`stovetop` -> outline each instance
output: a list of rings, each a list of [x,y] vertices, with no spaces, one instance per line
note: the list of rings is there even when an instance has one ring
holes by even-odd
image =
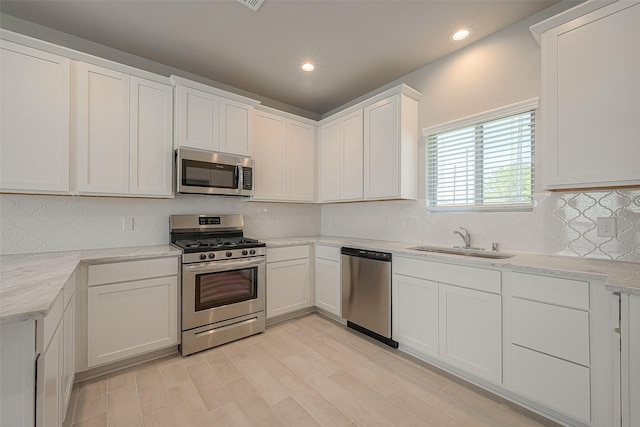
[[[265,243],[259,242],[258,240],[241,236],[235,236],[231,237],[225,236],[221,237],[201,236],[192,236],[185,239],[177,238],[172,243],[176,246],[182,249],[184,253],[192,253],[209,251],[235,249],[251,248],[262,247],[266,246]]]

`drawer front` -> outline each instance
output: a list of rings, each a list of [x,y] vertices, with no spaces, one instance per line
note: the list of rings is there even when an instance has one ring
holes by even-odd
[[[268,262],[275,262],[287,260],[300,259],[309,258],[310,254],[310,250],[309,245],[299,245],[297,246],[293,246],[272,248],[268,248],[266,257]]]
[[[320,245],[316,245],[316,258],[320,258],[340,262],[341,260],[340,251],[339,247],[324,246]]]
[[[587,366],[589,366],[589,314],[583,311],[512,298],[511,303],[511,326],[512,342],[516,344],[554,356]]]
[[[110,283],[114,283],[175,275],[178,275],[178,258],[171,257],[124,262],[105,264],[88,265],[88,286],[92,286]]]
[[[512,390],[552,408],[589,423],[590,419],[590,372],[588,368],[514,345],[511,347],[512,365],[512,373],[510,383]]]
[[[467,288],[486,292],[497,293],[501,293],[501,271],[433,262],[399,257],[393,258],[393,272],[399,274]]]
[[[560,305],[585,310],[589,310],[589,282],[552,277],[514,272],[511,275],[512,279],[511,286],[512,296],[520,298]]]

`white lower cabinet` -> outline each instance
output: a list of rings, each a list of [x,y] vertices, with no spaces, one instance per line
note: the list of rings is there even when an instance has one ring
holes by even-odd
[[[75,303],[75,297],[76,275],[73,274],[56,300],[48,315],[44,319],[36,321],[36,350],[40,353],[37,360],[36,375],[36,427],[58,426],[63,424],[68,405],[75,372],[74,367]]]
[[[396,257],[393,266],[394,271],[392,288],[393,296],[393,338],[399,342],[401,349],[419,356],[423,355],[443,362],[455,368],[496,384],[500,384],[502,380],[502,335],[501,272],[493,270]]]
[[[621,359],[622,397],[622,423],[623,427],[632,427],[640,425],[640,392],[640,295],[630,294],[623,294],[621,297],[621,313],[622,355]]]
[[[453,286],[440,284],[439,291],[439,352],[441,360],[477,376],[498,384],[502,382],[502,320],[501,295]]]
[[[619,425],[619,416],[615,415],[620,404],[617,400],[614,383],[616,352],[613,336],[618,315],[611,302],[611,293],[588,281],[513,271],[507,273],[505,283],[505,319],[504,340],[505,350],[504,383],[506,388],[530,401],[534,407],[545,408],[564,421],[572,424],[578,422],[594,426]]]
[[[439,303],[438,298],[438,283],[418,278],[394,274],[392,283],[394,308],[392,314],[393,338],[400,343],[403,349],[438,358],[439,333],[438,328],[439,317],[438,312]]]
[[[337,316],[341,316],[341,261],[340,248],[320,245],[316,245],[315,262],[315,306]]]
[[[309,245],[287,247],[267,249],[266,290],[267,299],[266,304],[266,317],[271,318],[303,309],[311,306],[311,297],[310,250]]]
[[[87,295],[88,303],[87,342],[87,367],[90,368],[178,344],[178,262],[176,258],[161,258],[156,259],[107,264],[90,265],[88,269],[88,288]]]

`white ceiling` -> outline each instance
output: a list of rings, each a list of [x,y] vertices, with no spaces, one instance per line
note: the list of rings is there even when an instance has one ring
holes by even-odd
[[[265,0],[257,13],[234,0],[140,0],[136,1],[70,0],[59,1],[1,0],[0,12],[139,56],[321,115],[452,52],[555,4],[558,0],[503,0],[497,1],[375,0]],[[466,42],[449,41],[450,33],[459,26],[473,27],[473,34]],[[298,68],[305,59],[317,64],[317,70],[307,74]]]

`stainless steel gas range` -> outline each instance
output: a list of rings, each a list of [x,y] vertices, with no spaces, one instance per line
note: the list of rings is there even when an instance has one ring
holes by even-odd
[[[171,244],[182,250],[182,340],[180,351],[183,356],[265,331],[265,244],[243,236],[243,215],[171,215],[170,221]]]

